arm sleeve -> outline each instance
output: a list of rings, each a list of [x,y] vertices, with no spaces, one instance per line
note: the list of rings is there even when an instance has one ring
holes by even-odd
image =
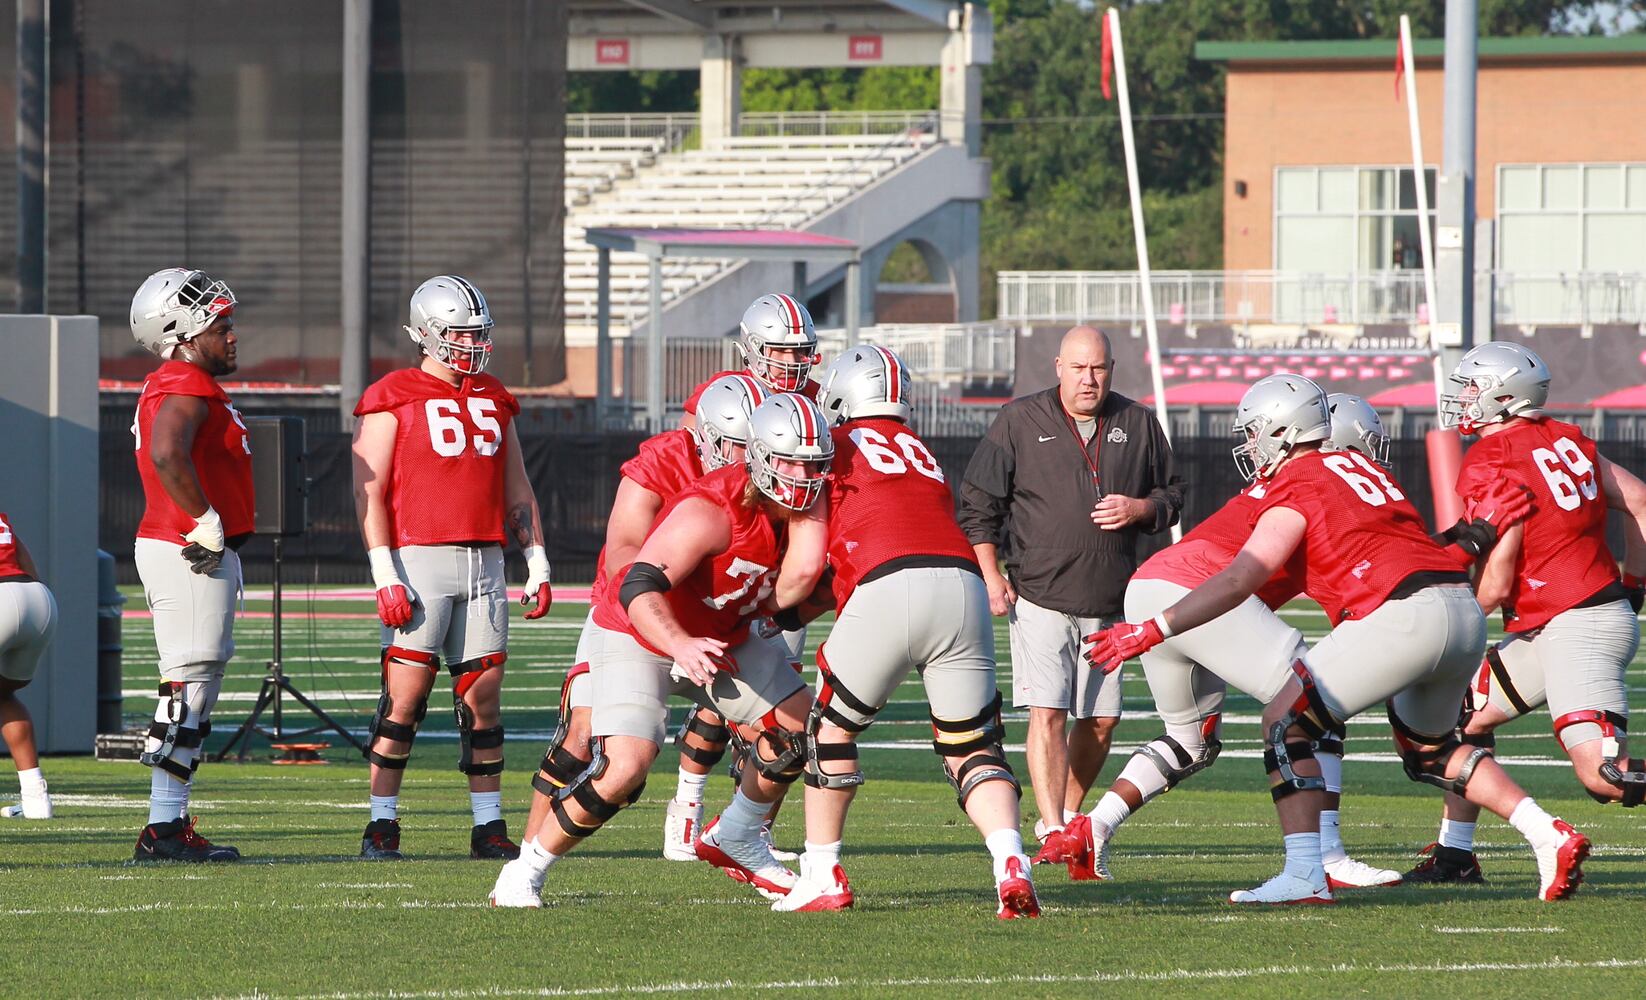
[[[1152,485],[1147,497],[1156,510],[1153,522],[1141,528],[1145,534],[1155,534],[1166,530],[1179,521],[1184,502],[1185,480],[1175,471],[1175,458],[1170,444],[1163,430],[1153,416],[1149,415],[1145,419],[1149,435],[1148,478]]]
[[[961,505],[958,520],[970,544],[1003,544],[1003,527],[1010,509],[1015,475],[1015,450],[1012,446],[1009,409],[1001,413],[977,447],[967,468],[960,490]]]

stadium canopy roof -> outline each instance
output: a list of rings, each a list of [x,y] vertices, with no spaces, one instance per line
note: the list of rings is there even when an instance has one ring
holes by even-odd
[[[647,352],[647,413],[653,429],[662,428],[663,340],[663,260],[674,258],[753,260],[770,262],[793,261],[795,268],[794,288],[804,288],[806,261],[845,266],[845,320],[847,344],[856,344],[861,306],[860,246],[852,240],[812,233],[785,230],[607,227],[585,229],[584,240],[599,250],[597,277],[597,410],[603,413],[612,396],[612,350],[610,334],[610,255],[612,251],[643,253],[649,260],[649,296]]]
[[[941,27],[948,27],[949,13],[960,5],[950,0],[764,0],[755,3],[749,0],[569,0],[569,12],[575,24],[577,20],[615,18],[654,19],[702,32],[740,31],[750,29],[780,30],[785,21],[812,19],[836,22],[841,27],[857,26],[858,21],[902,14]]]
[[[1396,39],[1378,39],[1290,41],[1220,41],[1196,43],[1194,54],[1199,61],[1236,63],[1339,62],[1394,62]],[[1646,57],[1646,34],[1617,36],[1558,36],[1486,37],[1478,39],[1478,56],[1483,61],[1495,59],[1568,59]],[[1416,39],[1413,43],[1413,57],[1440,59],[1444,52],[1444,41],[1440,39]]]

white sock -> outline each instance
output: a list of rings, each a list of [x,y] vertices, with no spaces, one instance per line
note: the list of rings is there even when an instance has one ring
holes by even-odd
[[[37,796],[46,792],[47,788],[41,769],[37,767],[17,771],[21,790],[23,794]]]
[[[549,852],[541,846],[538,839],[534,837],[526,841],[522,846],[519,862],[523,864],[535,874],[543,874],[560,856]]]
[[[385,796],[369,795],[370,821],[387,820],[396,820],[398,816],[398,794]]]
[[[1043,816],[1035,822],[1034,833],[1037,840],[1043,842],[1053,833],[1064,829],[1063,824],[1059,823],[1055,824],[1049,823]]]
[[[805,844],[805,857],[808,871],[822,875],[830,874],[834,866],[839,863],[842,843],[838,841],[826,844],[813,843],[808,840]]]
[[[1089,815],[1094,827],[1094,834],[1104,839],[1112,836],[1114,832],[1132,813],[1131,808],[1121,796],[1111,791],[1105,793]]]
[[[1324,876],[1321,856],[1319,834],[1316,832],[1285,835],[1285,873],[1314,882],[1322,881]]]
[[[1062,820],[1065,825],[1081,814],[1079,810],[1071,810],[1066,807],[1063,811],[1063,815]]]
[[[190,791],[190,784],[178,781],[163,769],[156,767],[151,770],[151,791],[150,795],[149,824],[167,823],[176,820],[186,813]]]
[[[1338,810],[1322,810],[1320,814],[1320,849],[1323,862],[1333,862],[1345,859],[1347,855],[1340,833],[1340,816]]]
[[[1024,847],[1020,831],[1014,827],[1006,827],[991,833],[985,837],[985,845],[991,856],[997,883],[1005,877],[1005,864],[1007,859],[1024,855]]]
[[[1531,844],[1534,848],[1551,844],[1557,842],[1560,836],[1553,828],[1553,817],[1541,808],[1529,795],[1519,803],[1509,817],[1509,821]]]
[[[731,802],[721,814],[719,827],[725,835],[735,840],[754,840],[770,808],[770,803],[755,802],[740,789],[735,794]]]
[[[676,801],[684,803],[703,803],[709,777],[708,773],[698,774],[681,767],[678,771],[677,789],[674,797]]]
[[[1320,768],[1327,792],[1336,794],[1342,791],[1342,780],[1343,758],[1335,754],[1317,753],[1315,758]]]
[[[501,800],[501,791],[481,792],[470,791],[470,795],[472,812],[474,825],[478,826],[502,819]]]
[[[1461,822],[1443,818],[1439,835],[1440,846],[1473,852],[1476,822]],[[1532,801],[1529,797],[1526,802]]]

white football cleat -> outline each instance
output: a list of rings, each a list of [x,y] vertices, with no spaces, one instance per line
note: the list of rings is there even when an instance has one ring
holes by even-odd
[[[772,831],[772,824],[769,820],[762,825],[761,838],[766,844],[773,857],[781,862],[788,862],[800,860],[800,853],[785,850],[776,846]]]
[[[490,906],[502,908],[541,908],[542,904],[540,893],[546,872],[536,873],[527,865],[519,861],[513,861],[504,865],[489,896]]]
[[[766,898],[776,900],[787,894],[799,880],[796,874],[773,858],[766,844],[757,834],[748,840],[740,840],[722,835],[718,815],[706,827],[695,843],[695,850],[698,858],[725,871],[734,880],[750,884]]]
[[[1583,878],[1582,865],[1592,848],[1589,839],[1561,819],[1554,819],[1553,826],[1560,839],[1541,847],[1534,847],[1540,875],[1540,899],[1546,901],[1564,900],[1574,894]]]
[[[1324,863],[1329,889],[1380,887],[1399,885],[1403,879],[1400,873],[1390,869],[1381,869],[1352,858],[1346,857]]]
[[[997,878],[997,919],[1006,920],[1025,918],[1036,918],[1040,916],[1040,908],[1030,875],[1032,864],[1027,856],[1019,855],[1007,859],[1002,873]]]
[[[41,819],[51,819],[53,815],[53,807],[49,793],[43,790],[38,794],[23,793],[20,803],[0,808],[0,817],[6,818]]]
[[[837,863],[826,873],[811,871],[808,858],[801,857],[801,876],[789,893],[773,902],[772,910],[780,912],[815,912],[844,910],[853,907],[854,896],[842,866]]]
[[[1302,904],[1334,904],[1334,900],[1330,888],[1323,877],[1318,883],[1288,874],[1283,871],[1255,889],[1233,891],[1228,900],[1235,904],[1291,905]]]
[[[669,861],[694,862],[698,860],[694,847],[695,840],[701,831],[703,807],[701,803],[687,803],[672,798],[667,805],[663,838],[663,857]]]

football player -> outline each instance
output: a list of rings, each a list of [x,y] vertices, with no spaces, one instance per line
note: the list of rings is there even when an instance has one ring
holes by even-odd
[[[834,429],[835,459],[830,489],[829,560],[833,573],[827,603],[841,609],[827,641],[818,651],[819,690],[807,721],[805,779],[806,848],[797,885],[773,906],[780,911],[840,910],[850,907],[855,899],[839,857],[846,814],[863,776],[856,743],[911,671],[919,671],[930,705],[934,748],[965,812],[983,837],[992,859],[1001,920],[1040,915],[1019,828],[1019,785],[1006,758],[988,596],[973,550],[954,518],[954,501],[938,461],[907,425],[912,380],[900,357],[883,347],[863,346],[847,350],[830,365],[822,381],[821,406]],[[783,612],[778,624],[798,624],[799,612]]]
[[[1605,540],[1607,511],[1620,510],[1630,519],[1629,537],[1637,540],[1646,524],[1646,484],[1605,457],[1577,426],[1542,415],[1551,380],[1549,369],[1534,352],[1518,344],[1492,341],[1473,348],[1448,377],[1452,391],[1442,399],[1442,421],[1480,439],[1466,452],[1456,491],[1470,501],[1503,481],[1524,484],[1536,494],[1536,510],[1525,522],[1506,531],[1485,562],[1475,589],[1483,611],[1503,610],[1507,639],[1488,649],[1466,706],[1461,738],[1472,746],[1492,747],[1496,728],[1547,703],[1556,736],[1586,791],[1599,802],[1636,806],[1646,799],[1646,758],[1629,755],[1626,740],[1628,704],[1625,674],[1639,643],[1640,586],[1646,571],[1646,551],[1637,543],[1627,547],[1623,580]],[[1405,877],[1414,882],[1482,882],[1481,868],[1472,847],[1479,806],[1448,794],[1439,839],[1429,856]]]
[[[579,637],[574,664],[562,686],[560,721],[533,781],[534,795],[522,842],[536,838],[554,797],[563,793],[590,763],[590,670],[601,646],[603,631],[593,618],[610,582],[610,571],[631,564],[664,505],[708,472],[743,462],[749,433],[749,414],[767,396],[763,385],[745,373],[718,377],[701,395],[696,431],[670,430],[643,441],[636,456],[625,462],[607,525],[606,542],[597,559],[596,576],[591,590],[590,610]],[[729,736],[723,725],[704,723],[693,713],[675,739],[683,759],[697,766],[680,770],[676,793],[669,803],[663,854],[669,860],[697,862],[694,844],[701,827],[702,804],[709,770],[724,756]]]
[[[382,629],[382,691],[364,752],[371,765],[370,817],[362,839],[362,858],[399,860],[398,795],[412,746],[443,657],[452,681],[454,711],[460,742],[458,768],[468,779],[472,813],[471,856],[478,859],[516,858],[519,849],[508,837],[500,800],[504,734],[499,712],[508,630],[507,595],[503,574],[505,530],[524,552],[529,575],[521,600],[527,620],[541,618],[551,607],[550,568],[543,541],[538,505],[527,477],[513,418],[520,412],[517,401],[498,379],[483,373],[492,351],[492,320],[484,295],[462,276],[440,275],[426,281],[411,295],[408,333],[421,351],[418,365],[392,372],[368,388],[355,408],[354,483],[357,515],[369,557]]]
[[[53,814],[51,798],[39,764],[30,711],[15,694],[29,684],[56,626],[56,606],[50,590],[42,583],[30,553],[16,533],[11,519],[0,511],[0,732],[17,769],[21,795],[20,803],[0,808],[0,818],[50,819]]]
[[[826,478],[834,446],[816,403],[785,392],[767,399],[752,412],[746,462],[710,473],[668,502],[631,563],[618,571],[594,613],[602,645],[592,664],[594,763],[549,804],[554,818],[499,875],[489,898],[495,906],[537,907],[547,868],[638,798],[664,738],[668,697],[675,692],[704,704],[746,729],[751,745],[750,760],[732,804],[697,837],[697,856],[773,897],[788,892],[796,877],[773,858],[759,831],[778,790],[801,776],[805,757],[804,725],[813,694],[772,645],[750,632],[752,621],[809,595],[822,571],[826,521]],[[785,541],[817,541],[815,554],[804,554],[791,581]],[[794,534],[792,528],[810,518],[819,530]]]
[[[1541,873],[1540,899],[1563,899],[1577,887],[1589,840],[1539,807],[1498,765],[1487,748],[1465,745],[1454,734],[1462,697],[1487,642],[1484,616],[1455,560],[1429,538],[1414,507],[1387,472],[1356,451],[1323,452],[1332,427],[1324,392],[1304,377],[1286,374],[1261,379],[1243,397],[1234,423],[1246,440],[1234,450],[1237,462],[1257,486],[1250,492],[1258,502],[1252,534],[1231,563],[1171,606],[1141,623],[1118,625],[1094,634],[1090,663],[1106,670],[1235,609],[1300,552],[1307,593],[1326,611],[1334,631],[1290,666],[1293,676],[1276,685],[1262,715],[1266,746],[1264,765],[1285,838],[1286,864],[1283,871],[1256,889],[1233,892],[1229,901],[1242,904],[1329,903],[1333,900],[1320,855],[1319,819],[1325,785],[1312,743],[1340,729],[1349,718],[1383,701],[1408,777],[1452,791],[1507,818],[1532,845]]]
[[[140,760],[152,768],[149,817],[133,852],[139,861],[227,862],[240,859],[236,848],[213,844],[197,832],[186,807],[227,664],[234,652],[233,623],[243,580],[237,550],[253,532],[254,499],[249,434],[218,379],[237,369],[236,299],[227,285],[197,270],[170,267],[150,275],[133,295],[129,324],[136,341],[163,362],[143,383],[132,428],[135,454],[146,506],[134,546],[134,558],[152,616],[160,667],[159,703]]]

